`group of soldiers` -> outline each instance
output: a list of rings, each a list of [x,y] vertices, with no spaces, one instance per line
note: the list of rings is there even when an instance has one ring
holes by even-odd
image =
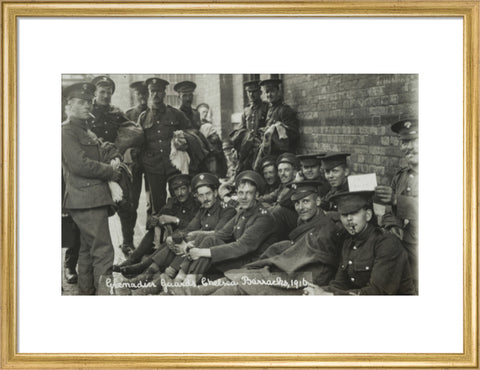
[[[240,126],[222,141],[207,118],[208,104],[191,107],[196,86],[192,81],[182,81],[174,86],[181,103],[178,110],[164,103],[167,81],[154,77],[130,84],[139,104],[125,113],[110,104],[116,85],[108,76],[98,76],[90,82],[77,83],[64,90],[67,118],[62,127],[62,159],[65,188],[63,202],[64,212],[72,218],[78,238],[77,248],[67,250],[64,272],[68,282],[78,282],[80,294],[104,294],[106,281],[115,273],[123,274],[122,288],[116,294],[146,295],[151,294],[229,295],[250,294],[296,295],[343,294],[418,294],[417,232],[418,228],[418,121],[412,118],[393,123],[391,128],[398,136],[408,166],[401,169],[392,180],[391,186],[378,186],[374,189],[350,191],[348,184],[350,172],[349,153],[320,153],[295,155],[299,137],[299,123],[295,111],[282,101],[281,80],[248,81],[243,85],[250,104],[244,109]],[[132,243],[142,182],[144,176],[149,203],[145,234],[137,247]],[[113,266],[114,253],[107,220],[115,211],[119,214],[122,228],[124,261]],[[380,205],[384,212],[375,214],[373,204]]]

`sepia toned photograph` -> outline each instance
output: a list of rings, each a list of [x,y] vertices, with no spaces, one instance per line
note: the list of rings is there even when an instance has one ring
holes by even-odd
[[[63,74],[61,111],[62,227],[62,295],[418,295],[418,136],[418,74],[110,74]]]

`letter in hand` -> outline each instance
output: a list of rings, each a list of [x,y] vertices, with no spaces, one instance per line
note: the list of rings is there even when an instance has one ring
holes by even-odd
[[[160,225],[171,224],[176,224],[178,219],[177,218],[177,217],[166,215],[160,215],[158,218]]]
[[[394,235],[401,241],[403,241],[404,231],[400,227],[396,226],[393,226],[389,228],[388,231]]]
[[[375,195],[382,203],[387,204],[395,204],[395,198],[393,190],[390,186],[384,186],[380,185],[375,188]]]
[[[110,162],[110,164],[114,170],[118,170],[121,162],[119,158],[118,157],[113,159]]]

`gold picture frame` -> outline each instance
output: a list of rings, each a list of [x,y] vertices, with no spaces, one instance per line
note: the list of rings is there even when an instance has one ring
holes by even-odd
[[[180,2],[64,2],[56,1],[42,2],[2,1],[2,221],[2,249],[1,272],[2,276],[1,309],[1,368],[262,368],[362,367],[383,368],[478,368],[478,220],[479,92],[479,19],[480,1],[472,1],[403,1],[275,2],[218,1]],[[464,288],[463,297],[463,353],[403,353],[319,354],[284,353],[280,354],[215,354],[131,354],[125,353],[91,354],[52,353],[42,354],[18,353],[17,344],[17,130],[17,17],[102,17],[205,16],[212,17],[235,16],[260,16],[268,17],[302,16],[383,17],[461,17],[463,21],[463,62],[464,134],[463,231],[464,248],[463,269]]]

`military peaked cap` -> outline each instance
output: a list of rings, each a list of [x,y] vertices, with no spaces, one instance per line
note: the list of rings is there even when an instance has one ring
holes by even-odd
[[[337,209],[340,214],[344,214],[355,213],[363,207],[367,206],[371,206],[374,193],[373,191],[356,191],[354,192],[343,192],[333,195],[329,200],[333,203],[337,205]]]
[[[286,185],[292,190],[291,200],[296,201],[301,199],[311,194],[315,194],[319,195],[319,188],[322,183],[318,181],[308,180],[302,180],[304,181],[292,182]]]
[[[154,77],[150,78],[148,78],[145,82],[147,88],[151,86],[158,87],[164,90],[169,84],[169,82],[160,78]]]
[[[192,188],[196,190],[198,188],[202,186],[210,186],[216,189],[219,185],[219,179],[214,175],[210,173],[200,173],[193,177],[192,182],[191,180]]]
[[[141,93],[147,93],[148,91],[147,87],[144,81],[137,81],[132,83],[128,86],[132,89],[137,91]]]
[[[183,81],[174,85],[174,91],[176,91],[178,93],[191,93],[195,90],[196,86],[196,85],[194,82],[190,81]]]
[[[287,153],[283,153],[278,157],[276,162],[277,166],[277,167],[282,163],[288,163],[292,165],[295,169],[298,169],[300,164],[299,160],[296,156],[296,155],[292,153],[286,152]]]
[[[181,186],[185,185],[186,186],[190,186],[191,180],[190,176],[186,174],[177,174],[168,178],[167,181],[169,188],[171,191],[176,189]]]
[[[256,172],[252,170],[245,170],[238,174],[235,179],[235,184],[237,188],[238,186],[242,180],[246,180],[250,181],[256,185],[256,187],[260,194],[263,194],[266,186],[265,182],[262,176],[260,175]]]
[[[260,86],[270,87],[269,86],[277,87],[283,82],[279,79],[265,79],[267,80],[263,80],[260,82]]]
[[[350,153],[327,153],[321,158],[322,166],[323,167],[325,171],[330,170],[340,165],[346,165],[347,163],[347,157],[350,156]]]
[[[112,91],[112,93],[115,92],[115,88],[116,86],[113,80],[107,76],[103,75],[101,76],[96,77],[92,80],[92,84],[93,84],[96,86],[106,86],[111,87]]]
[[[391,130],[396,133],[403,139],[408,140],[418,138],[418,119],[405,119],[395,123],[391,126]]]
[[[260,90],[260,80],[250,80],[252,81],[248,81],[244,82],[244,87],[246,91],[256,91]]]
[[[90,101],[93,99],[96,88],[93,84],[86,82],[81,83],[76,83],[65,88],[63,93],[64,97],[68,100],[72,98],[76,98],[85,100]]]
[[[327,154],[325,153],[318,153],[316,154],[307,154],[297,155],[297,157],[300,161],[302,165],[309,166],[320,165],[321,163],[321,158],[325,156]]]

